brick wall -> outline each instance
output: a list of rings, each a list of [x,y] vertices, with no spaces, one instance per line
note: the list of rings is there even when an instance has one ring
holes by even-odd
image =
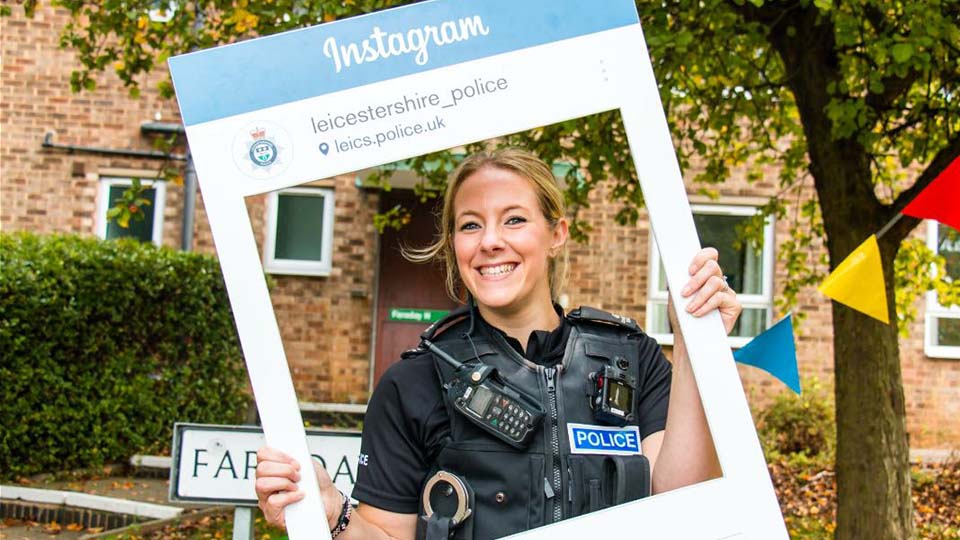
[[[354,186],[355,175],[344,175],[333,180],[335,205],[332,273],[325,277],[272,276],[271,297],[299,397],[302,401],[352,403],[367,402],[370,374],[370,350],[373,321],[374,278],[377,261],[377,235],[372,223],[378,200],[377,194],[359,190]],[[265,196],[250,197],[247,206],[261,253],[266,223]]]
[[[13,16],[0,19],[3,67],[0,77],[0,175],[0,226],[5,231],[94,233],[98,175],[117,169],[157,170],[158,161],[104,156],[40,149],[44,134],[53,130],[55,143],[150,150],[150,141],[139,133],[139,125],[146,121],[179,122],[175,101],[160,99],[152,89],[163,74],[157,73],[143,81],[141,98],[133,100],[111,74],[100,75],[97,91],[73,95],[69,87],[70,70],[77,64],[72,53],[57,48],[57,37],[67,18],[61,13],[41,6],[33,20],[25,20],[19,7],[15,7]],[[326,277],[272,276],[272,297],[299,397],[304,401],[364,403],[368,394],[374,287],[378,242],[371,218],[377,207],[377,194],[355,188],[353,175],[332,179],[336,194],[333,273]],[[612,221],[617,207],[606,202],[608,193],[600,188],[582,216],[594,226],[589,243],[571,245],[571,273],[567,291],[570,306],[589,304],[645,320],[650,232],[644,215],[636,226],[618,226]],[[927,358],[923,352],[922,304],[920,317],[900,344],[909,428],[914,446],[960,447],[960,361]],[[796,339],[801,373],[829,383],[832,371],[831,305],[813,289],[802,292],[796,310],[807,315]],[[768,197],[777,191],[775,170],[759,183],[748,184],[738,172],[720,188],[721,202],[734,204],[750,197]],[[171,184],[167,191],[163,243],[174,248],[179,245],[183,187]],[[783,388],[769,376],[750,367],[739,368],[750,400],[758,404]],[[195,224],[194,250],[214,253],[209,225],[199,196]],[[254,231],[261,246],[265,223],[264,197],[251,197],[248,206]],[[790,224],[787,220],[776,223],[777,241],[785,240]],[[774,276],[775,289],[784,282],[785,269],[778,264]],[[802,197],[813,196],[809,186]]]
[[[21,6],[13,6],[13,16],[0,18],[3,66],[0,76],[0,114],[2,118],[2,144],[0,148],[0,165],[2,172],[0,226],[5,230],[27,229],[39,232],[72,231],[92,234],[94,230],[97,187],[96,174],[106,168],[157,170],[157,161],[70,153],[41,149],[41,143],[46,133],[51,132],[56,143],[129,149],[151,150],[150,141],[140,136],[139,127],[142,122],[154,120],[158,114],[164,121],[178,122],[174,101],[160,99],[155,92],[148,91],[138,100],[130,99],[126,90],[108,74],[98,77],[102,83],[96,92],[76,95],[71,92],[69,84],[71,70],[77,65],[73,54],[58,48],[58,35],[67,20],[62,14],[46,9],[38,9],[34,20],[24,20]],[[164,243],[170,245],[178,244],[181,190],[172,186],[168,193]],[[153,77],[144,83],[148,88],[158,79]]]

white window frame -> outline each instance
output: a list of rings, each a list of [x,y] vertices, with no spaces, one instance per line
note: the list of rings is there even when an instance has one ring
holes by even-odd
[[[767,329],[772,325],[773,305],[774,245],[774,218],[768,215],[764,226],[763,237],[764,244],[761,256],[763,264],[762,277],[762,294],[738,294],[737,298],[745,309],[766,309],[766,317]],[[650,249],[650,269],[648,283],[648,294],[646,306],[646,326],[648,330],[655,327],[654,314],[654,306],[668,302],[668,292],[658,290],[661,266],[659,252],[652,236],[649,243]],[[738,216],[751,216],[759,213],[759,208],[751,205],[721,204],[692,204],[691,209],[694,214],[704,214]],[[674,345],[674,335],[670,333],[647,333],[662,345]],[[753,337],[727,336],[732,348],[744,347]]]
[[[334,189],[325,187],[298,187],[274,191],[267,194],[266,215],[266,225],[263,258],[265,271],[272,274],[312,276],[329,276],[332,270],[334,214],[335,209],[334,198]],[[311,261],[292,259],[281,259],[274,256],[276,243],[278,208],[278,198],[280,194],[290,194],[324,197],[324,214],[322,236],[323,250],[320,261]]]
[[[132,177],[124,177],[101,176],[98,181],[98,189],[95,231],[98,237],[106,239],[108,220],[106,215],[110,208],[109,201],[110,188],[118,186],[131,187],[133,183]],[[151,242],[158,247],[162,245],[165,205],[166,182],[140,178],[140,182],[145,187],[154,189],[154,201],[150,208],[154,215],[154,221],[151,233]]]
[[[960,306],[948,307],[940,306],[935,289],[926,293],[925,331],[924,348],[926,356],[934,358],[960,359],[960,346],[940,345],[936,344],[936,337],[939,319],[960,319]],[[938,222],[934,220],[927,220],[927,246],[936,254],[938,246]]]

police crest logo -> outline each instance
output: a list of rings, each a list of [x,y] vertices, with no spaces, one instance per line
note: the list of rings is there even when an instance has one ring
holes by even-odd
[[[243,129],[238,132],[234,139],[232,151],[236,165],[245,175],[258,179],[268,179],[281,174],[285,171],[292,158],[292,146],[286,131],[272,122],[258,121],[249,124]]]
[[[264,139],[257,139],[251,146],[249,153],[251,160],[258,166],[264,167],[269,166],[275,162],[277,155],[277,149],[275,144],[271,141]],[[264,136],[263,130],[259,130],[259,134],[252,136]]]

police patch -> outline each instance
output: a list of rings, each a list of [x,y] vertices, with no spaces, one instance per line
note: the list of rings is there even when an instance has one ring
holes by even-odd
[[[628,426],[620,428],[615,427],[571,423],[567,424],[571,454],[625,455],[642,455],[639,430],[638,426]]]

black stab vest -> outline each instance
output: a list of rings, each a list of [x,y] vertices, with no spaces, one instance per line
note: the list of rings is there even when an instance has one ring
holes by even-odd
[[[460,416],[444,398],[450,421],[450,438],[436,456],[429,478],[440,469],[461,477],[474,493],[474,513],[450,537],[457,540],[483,540],[503,537],[608,506],[613,482],[604,471],[606,455],[571,454],[567,423],[598,425],[590,404],[590,374],[624,359],[630,364],[627,370],[641,386],[640,361],[641,348],[651,346],[635,321],[586,307],[572,311],[568,318],[572,325],[562,362],[553,368],[538,365],[522,357],[498,332],[474,332],[471,343],[465,336],[470,321],[467,309],[456,310],[423,334],[456,359],[464,362],[479,356],[483,362],[496,368],[503,377],[533,396],[538,396],[547,413],[545,421],[526,451],[517,450],[491,436]],[[619,465],[629,471],[631,493],[620,504],[649,493],[650,478],[646,456],[615,457]],[[434,356],[434,363],[441,382],[452,380],[454,368]],[[403,356],[426,353],[416,348]],[[631,425],[638,425],[641,420],[635,412]],[[420,519],[422,526],[424,510],[421,500]],[[424,529],[417,533],[423,539]]]

